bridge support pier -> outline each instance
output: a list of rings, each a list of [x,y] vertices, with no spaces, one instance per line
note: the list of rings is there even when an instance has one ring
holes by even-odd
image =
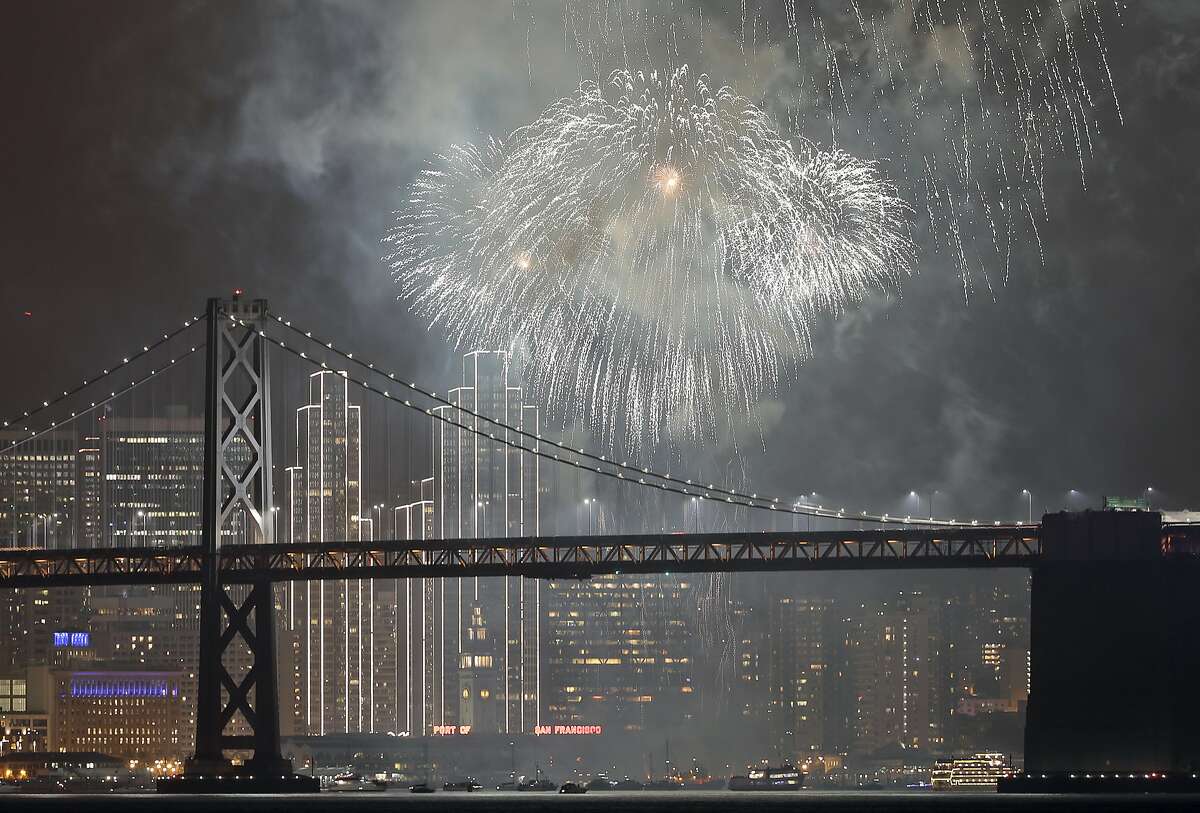
[[[1192,558],[1164,555],[1160,514],[1148,512],[1090,512],[1047,515],[1041,525],[1043,560],[1033,566],[1031,608],[1031,682],[1025,737],[1025,774],[1001,790],[1058,792],[1070,790],[1104,791],[1119,775],[1128,784],[1132,773],[1144,786],[1132,790],[1169,789],[1157,779],[1165,773],[1174,784],[1200,770],[1200,694],[1193,688],[1200,673],[1200,651],[1193,638],[1200,627],[1200,603],[1194,599],[1200,582],[1200,564]]]
[[[158,780],[157,790],[166,793],[270,793],[318,791],[320,783],[313,777],[296,774],[281,752],[272,583],[265,575],[245,588],[223,585],[217,558],[223,536],[251,543],[273,543],[270,423],[270,384],[267,345],[261,334],[268,309],[264,300],[244,302],[237,298],[225,301],[209,299],[207,313],[205,438],[202,519],[203,565],[201,575],[196,750],[181,776]],[[225,655],[237,656],[239,647],[250,656],[246,670],[230,669]],[[226,750],[253,750],[253,756],[236,767],[225,755]],[[243,732],[225,733],[239,717]]]

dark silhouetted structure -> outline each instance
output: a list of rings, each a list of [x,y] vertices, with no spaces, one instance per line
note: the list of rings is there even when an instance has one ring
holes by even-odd
[[[1191,773],[1200,767],[1200,696],[1195,682],[1200,673],[1200,650],[1194,638],[1200,626],[1200,559],[1165,548],[1160,514],[1153,512],[1089,511],[1046,515],[1041,525],[1042,557],[1032,568],[1031,625],[1031,685],[1025,735],[1025,771],[1033,775],[1063,773]]]

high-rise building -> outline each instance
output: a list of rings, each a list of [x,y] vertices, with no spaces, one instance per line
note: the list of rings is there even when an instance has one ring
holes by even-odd
[[[76,469],[75,480],[77,492],[75,511],[75,539],[77,547],[102,547],[106,541],[104,495],[105,491],[104,440],[100,435],[88,435],[81,438],[76,454]]]
[[[75,547],[76,461],[76,439],[73,432],[56,430],[28,438],[11,431],[0,432],[0,543],[8,547],[62,549]],[[49,662],[51,650],[51,634],[55,629],[80,628],[84,613],[82,588],[64,589],[28,589],[0,591],[0,627],[6,631],[0,638],[0,669],[19,669]]]
[[[906,748],[936,749],[943,740],[939,714],[941,643],[940,629],[928,595],[920,591],[901,592],[890,600],[863,602],[848,617],[845,629],[848,669],[854,689],[854,750],[868,754],[897,743]]]
[[[835,613],[831,601],[822,599],[801,599],[788,596],[774,598],[769,605],[768,688],[767,712],[773,744],[777,750],[800,762],[807,756],[832,751],[830,734],[826,727],[829,719],[830,689],[830,641]]]
[[[370,580],[304,582],[291,593],[304,628],[298,637],[300,652],[297,659],[304,728],[310,734],[370,731]],[[297,465],[288,471],[291,493],[291,538],[297,541],[320,542],[362,540],[361,469],[361,407],[350,403],[348,378],[343,372],[321,371],[309,376],[307,404],[296,411]]]
[[[108,416],[103,437],[104,490],[101,500],[105,513],[109,543],[114,546],[177,545],[200,544],[204,439],[202,418],[191,416],[179,407],[164,417],[130,418]]]
[[[447,699],[446,674],[446,584],[452,580],[438,578],[393,579],[392,586],[394,610],[393,637],[395,650],[393,683],[396,687],[395,730],[417,734],[428,734],[435,726],[454,725],[457,719],[456,686],[450,687]],[[423,540],[434,538],[434,504],[432,500],[433,482],[430,478],[421,482],[421,499],[394,509],[394,519],[397,536],[407,540]],[[455,636],[456,617],[451,619],[450,635]],[[449,674],[457,674],[455,664]]]
[[[541,485],[537,456],[510,444],[537,450],[538,408],[525,404],[512,354],[503,350],[469,352],[464,356],[462,385],[449,390],[449,404],[433,409],[433,531],[438,538],[503,538],[538,534]],[[439,701],[447,689],[457,694],[456,681],[449,679],[460,667],[464,638],[471,617],[467,607],[477,603],[491,624],[489,641],[500,677],[496,692],[500,702],[496,722],[498,732],[529,731],[541,722],[541,584],[521,577],[504,577],[489,580],[469,579],[438,580],[434,587],[436,611],[450,614],[439,616],[439,628],[453,624],[444,644],[439,631],[436,658],[443,671],[443,685],[436,686],[439,724],[453,724],[454,710]],[[490,422],[489,417],[524,432],[528,437]]]
[[[599,724],[631,732],[659,730],[684,724],[697,714],[699,700],[693,678],[694,639],[688,628],[690,585],[686,579],[673,576],[620,577],[600,576],[584,581],[555,581],[548,584],[544,651],[546,712],[555,723]]]
[[[76,438],[71,431],[49,431],[32,437],[10,430],[0,431],[0,540],[9,547],[60,549],[74,547]]]

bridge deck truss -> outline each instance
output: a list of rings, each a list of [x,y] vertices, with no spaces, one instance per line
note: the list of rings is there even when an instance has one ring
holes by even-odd
[[[412,578],[442,576],[523,576],[535,578],[584,578],[606,574],[1007,567],[1030,566],[1042,553],[1037,529],[1034,525],[954,529],[890,529],[859,531],[781,532],[544,537],[408,541],[404,540],[224,545],[218,551],[218,569],[223,583],[371,578]],[[20,549],[0,550],[0,587],[66,586],[88,584],[175,583],[199,582],[204,555],[200,547],[53,551]]]

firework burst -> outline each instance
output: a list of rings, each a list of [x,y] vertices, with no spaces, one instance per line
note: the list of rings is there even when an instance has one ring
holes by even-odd
[[[420,174],[390,235],[393,250],[387,258],[405,301],[463,346],[514,346],[523,349],[529,383],[550,407],[582,415],[592,432],[635,448],[658,440],[664,426],[701,439],[772,391],[787,367],[810,354],[810,325],[822,314],[837,314],[873,289],[889,289],[910,272],[912,253],[907,208],[874,166],[841,152],[783,138],[763,110],[725,86],[714,90],[685,66],[665,74],[616,71],[604,85],[588,82],[502,142],[453,147]]]

